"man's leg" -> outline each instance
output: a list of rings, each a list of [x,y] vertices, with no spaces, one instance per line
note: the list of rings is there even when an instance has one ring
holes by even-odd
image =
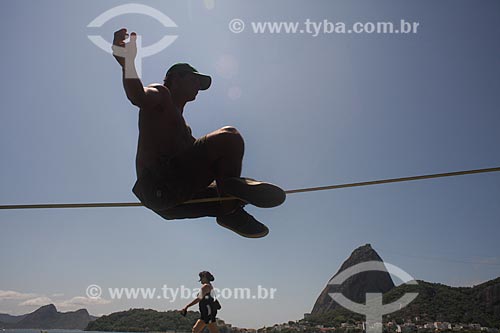
[[[225,181],[236,177],[240,177],[241,173],[244,150],[244,141],[239,132],[233,127],[224,127],[197,140],[192,148],[176,157],[173,162],[179,175],[178,181],[189,185],[192,193],[199,193],[207,188],[215,178],[218,195],[223,196],[230,193],[225,192]],[[217,202],[213,205],[204,205],[200,206],[188,204],[178,206],[168,210],[157,213],[168,219],[173,218],[215,216],[218,224],[235,232],[245,237],[257,238],[266,236],[269,231],[267,227],[255,219],[242,208],[244,202],[237,200]]]
[[[232,127],[224,127],[205,136],[196,141],[193,147],[176,157],[174,162],[180,177],[179,182],[189,184],[193,192],[192,199],[218,197],[224,195],[223,185],[224,179],[231,177],[239,177],[241,174],[244,145],[243,139],[237,130]],[[240,206],[241,202],[234,200],[228,201],[193,204],[184,204],[162,211],[155,211],[166,219],[172,219],[193,218],[207,216],[218,216],[229,212]],[[216,180],[216,184],[212,181]]]
[[[221,195],[225,195],[224,186],[224,180],[227,178],[240,177],[242,169],[242,161],[244,153],[244,140],[238,131],[233,127],[225,127],[215,132],[213,136],[209,135],[208,138],[209,139],[207,147],[209,159],[213,164],[213,167],[218,190]]]
[[[220,194],[224,195],[224,179],[232,177],[240,177],[242,168],[242,161],[244,153],[244,142],[240,133],[233,127],[227,126],[213,132],[197,140],[196,141],[193,148],[179,155],[178,162],[186,171],[190,175],[193,187],[195,192],[202,190],[211,184],[214,179],[216,180],[218,189]]]
[[[259,207],[268,208],[277,206],[281,204],[285,201],[286,195],[284,191],[275,185],[246,178],[244,179],[240,178],[242,167],[242,161],[244,153],[244,142],[242,137],[238,131],[233,127],[225,127],[216,131],[197,141],[194,146],[199,145],[205,150],[205,158],[203,159],[207,164],[200,163],[196,160],[195,165],[201,165],[204,170],[210,170],[208,175],[201,172],[195,172],[203,177],[207,177],[211,180],[215,178],[218,191],[220,196],[234,196],[244,201]],[[229,213],[235,210],[239,206],[235,206],[235,201],[223,201],[221,205],[224,211]]]

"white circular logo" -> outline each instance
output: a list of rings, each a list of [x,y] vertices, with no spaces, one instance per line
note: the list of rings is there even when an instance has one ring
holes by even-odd
[[[366,316],[366,333],[382,333],[382,321],[383,315],[395,312],[411,303],[418,295],[418,293],[410,293],[404,294],[401,298],[394,302],[389,304],[382,304],[382,293],[366,293],[366,304],[360,304],[352,301],[340,293],[329,293],[330,297],[341,306],[352,311]],[[341,272],[328,283],[330,285],[340,285],[349,278],[360,273],[370,271],[380,271],[387,272],[396,276],[406,284],[414,285],[418,284],[414,278],[398,267],[391,264],[377,261],[368,261],[352,266]]]

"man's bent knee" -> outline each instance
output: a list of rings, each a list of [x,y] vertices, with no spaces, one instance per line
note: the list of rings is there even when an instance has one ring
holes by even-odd
[[[225,126],[217,131],[217,136],[222,139],[225,145],[228,145],[238,150],[244,151],[244,142],[243,138],[239,132],[235,127],[229,126]]]
[[[222,127],[219,131],[233,134],[239,134],[239,132],[235,127],[231,126],[226,126]]]

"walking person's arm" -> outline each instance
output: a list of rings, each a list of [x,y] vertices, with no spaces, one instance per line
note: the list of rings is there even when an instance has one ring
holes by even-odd
[[[203,298],[203,297],[211,291],[209,285],[205,284],[201,289],[199,295],[199,296],[192,301],[182,309],[180,310],[182,315],[185,315],[187,312],[188,308],[199,303]]]

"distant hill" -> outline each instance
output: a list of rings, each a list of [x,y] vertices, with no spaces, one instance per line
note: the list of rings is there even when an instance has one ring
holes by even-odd
[[[103,316],[94,321],[89,323],[85,330],[90,331],[103,331],[126,332],[137,332],[158,331],[162,332],[169,331],[183,331],[190,332],[195,322],[200,316],[198,312],[189,311],[185,317],[181,316],[178,311],[173,311],[161,312],[149,309],[131,309],[127,311],[118,312]]]
[[[19,329],[70,329],[83,330],[89,323],[96,318],[90,316],[86,309],[82,309],[72,312],[68,312],[62,313],[57,311],[56,307],[52,304],[44,306],[31,313],[21,316],[16,316],[2,315],[0,322],[0,328]]]
[[[384,305],[398,299],[407,292],[418,292],[418,296],[412,303],[398,311],[383,318],[385,322],[388,318],[401,322],[410,319],[415,323],[416,316],[421,323],[443,321],[454,323],[477,323],[483,326],[500,328],[500,277],[474,287],[452,287],[437,283],[431,283],[423,281],[418,281],[418,285],[401,285],[396,288],[387,272],[364,272],[350,278],[339,288],[333,290],[333,286],[327,285],[318,298],[311,313],[306,319],[310,323],[326,325],[338,325],[343,322],[364,320],[364,316],[352,312],[343,308],[331,299],[328,293],[341,292],[345,296],[358,303],[365,303],[365,292],[379,292],[384,294]],[[345,261],[335,276],[347,268],[360,263],[373,260],[382,261],[381,257],[367,244],[354,250],[350,257]]]

